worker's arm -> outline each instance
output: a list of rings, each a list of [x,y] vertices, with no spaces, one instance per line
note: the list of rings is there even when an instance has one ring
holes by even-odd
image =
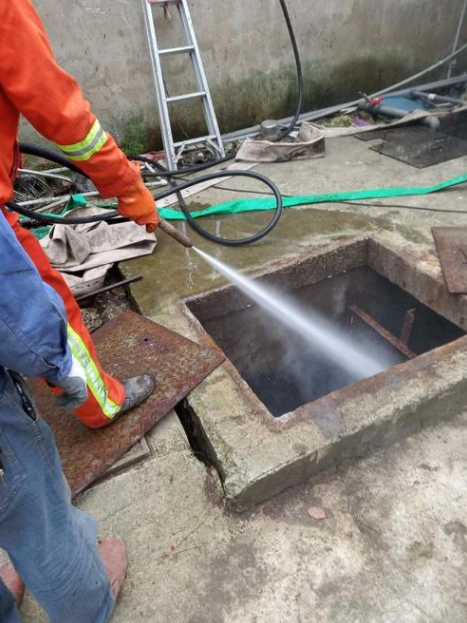
[[[123,201],[121,213],[141,224],[157,225],[157,215],[153,198],[147,189],[142,189],[139,168],[130,163],[111,136],[105,131],[91,111],[89,102],[84,100],[79,84],[57,64],[42,24],[30,0],[0,0],[0,85],[19,112],[25,116],[38,132],[50,140],[92,180],[103,197],[121,197],[137,195],[137,202],[130,202],[131,208]]]
[[[36,269],[18,242],[12,230],[0,211],[0,281],[2,288],[0,303],[0,365],[27,376],[45,376],[53,385],[59,385],[69,376],[72,366],[72,357],[67,342],[67,324],[62,302],[54,291],[42,281]]]

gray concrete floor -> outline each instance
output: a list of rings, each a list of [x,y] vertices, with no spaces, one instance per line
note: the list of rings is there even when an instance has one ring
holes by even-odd
[[[467,413],[429,429],[376,455],[350,463],[314,481],[293,489],[246,514],[237,516],[224,510],[217,475],[194,458],[175,414],[170,414],[150,435],[153,458],[97,485],[80,498],[79,505],[100,520],[101,534],[121,534],[127,541],[130,559],[129,575],[113,620],[117,623],[147,622],[164,623],[238,623],[242,622],[385,623],[464,622],[467,618],[467,524],[465,520],[467,508]],[[332,205],[287,211],[279,227],[264,243],[242,250],[216,247],[194,236],[198,245],[233,265],[250,270],[354,232],[386,232],[404,245],[413,245],[436,257],[429,227],[436,224],[467,225],[467,215],[418,212],[389,208],[362,208]],[[303,194],[365,188],[433,184],[466,171],[467,157],[419,171],[370,151],[367,144],[350,138],[329,141],[326,159],[258,167],[277,182],[284,193]],[[125,273],[144,273],[145,281],[135,286],[134,294],[144,313],[150,315],[168,297],[185,296],[223,283],[213,271],[162,235],[155,256],[126,264]],[[459,187],[446,193],[424,197],[400,198],[390,203],[467,210],[466,189]],[[246,230],[265,215],[225,219],[216,227]],[[28,596],[23,608],[25,623],[46,621]],[[209,204],[232,199],[230,194],[212,190],[194,199]],[[227,184],[238,188],[238,180]]]
[[[154,432],[155,455],[151,460],[93,488],[81,500],[79,505],[99,519],[102,534],[122,534],[127,542],[130,560],[128,577],[113,622],[118,623],[148,622],[161,623],[252,623],[293,621],[299,623],[386,623],[465,622],[467,614],[467,496],[467,415],[436,428],[431,428],[401,444],[288,492],[245,515],[226,514],[215,493],[215,475],[208,472],[193,456],[183,440],[183,432],[175,418],[167,418]],[[23,609],[26,623],[46,621],[29,598]],[[326,519],[313,519],[314,508],[323,509]]]

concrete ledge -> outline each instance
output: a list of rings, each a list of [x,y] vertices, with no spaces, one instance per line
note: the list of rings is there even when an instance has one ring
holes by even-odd
[[[227,471],[224,478],[224,487],[228,503],[240,511],[267,499],[289,487],[305,480],[332,466],[336,466],[349,459],[358,458],[417,432],[430,423],[436,423],[442,418],[453,417],[463,411],[467,398],[467,337],[449,346],[449,353],[443,352],[443,364],[438,363],[442,348],[419,358],[415,370],[412,362],[395,367],[387,378],[384,374],[339,391],[313,403],[313,417],[320,416],[320,424],[311,419],[286,423],[277,422],[277,434],[257,445],[256,453],[250,448],[249,463],[244,456],[244,470],[235,469],[233,458],[237,456],[229,450],[224,427],[223,445],[215,444],[219,453],[227,449],[227,454],[218,455],[217,459]],[[198,396],[191,396],[190,401],[195,412],[200,406]],[[339,429],[335,434],[328,434],[330,426]],[[199,415],[202,423],[210,408]],[[409,382],[406,377],[415,374]],[[375,380],[380,386],[375,390]]]

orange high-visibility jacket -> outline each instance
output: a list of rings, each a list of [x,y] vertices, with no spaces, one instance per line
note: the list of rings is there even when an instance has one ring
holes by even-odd
[[[55,143],[56,147],[90,177],[103,197],[119,196],[135,181],[137,174],[110,135],[105,132],[90,109],[90,104],[84,100],[80,87],[73,78],[57,65],[43,26],[30,0],[0,0],[0,206],[11,200],[13,195],[12,181],[16,175],[17,161],[16,141],[20,114],[24,115],[40,134]]]

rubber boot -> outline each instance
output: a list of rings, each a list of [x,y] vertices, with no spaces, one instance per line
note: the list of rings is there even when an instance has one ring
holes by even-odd
[[[116,419],[143,402],[152,394],[156,387],[156,377],[152,374],[145,374],[122,381],[122,383],[125,390],[125,399],[121,409],[116,416]]]
[[[3,565],[0,569],[0,577],[3,582],[13,595],[15,599],[16,604],[19,608],[23,599],[25,587],[23,582],[11,563],[8,563]]]

